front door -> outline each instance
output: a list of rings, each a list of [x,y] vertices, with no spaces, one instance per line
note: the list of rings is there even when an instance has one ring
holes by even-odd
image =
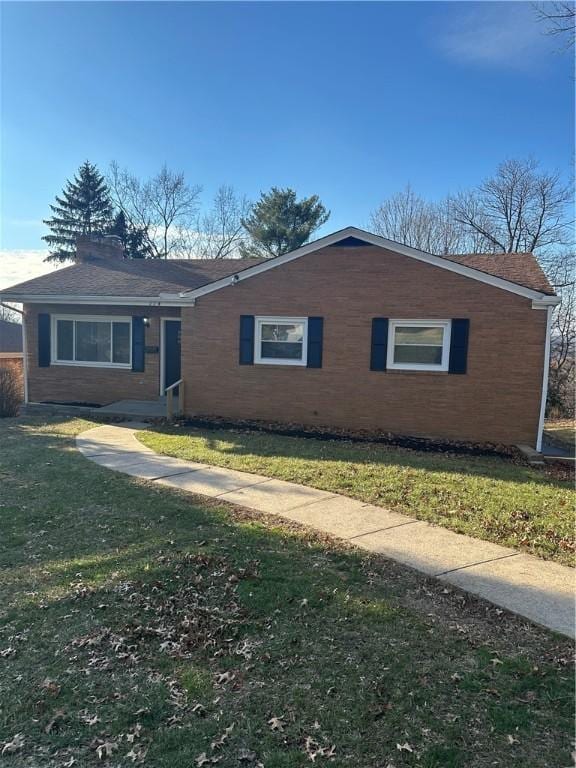
[[[181,378],[181,324],[180,320],[164,320],[164,390]]]

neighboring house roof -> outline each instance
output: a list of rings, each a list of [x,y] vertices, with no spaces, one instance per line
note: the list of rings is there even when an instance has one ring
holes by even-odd
[[[22,324],[1,319],[0,319],[0,353],[21,353],[23,349]]]
[[[478,254],[446,256],[436,256],[384,238],[354,227],[349,227],[272,259],[174,260],[115,260],[94,258],[17,285],[3,291],[1,296],[8,300],[33,301],[50,300],[74,303],[94,303],[94,299],[103,298],[109,303],[151,303],[151,299],[158,299],[158,303],[186,304],[198,297],[254,276],[323,248],[331,246],[375,245],[534,300],[557,303],[553,290],[533,254]]]

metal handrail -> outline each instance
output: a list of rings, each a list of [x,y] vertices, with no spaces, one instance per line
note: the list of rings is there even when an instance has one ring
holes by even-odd
[[[174,416],[174,390],[179,386],[179,406],[178,410],[181,414],[183,410],[184,394],[184,382],[182,378],[165,388],[167,412],[167,417],[170,421]]]

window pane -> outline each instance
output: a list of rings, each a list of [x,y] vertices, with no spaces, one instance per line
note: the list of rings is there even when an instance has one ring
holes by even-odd
[[[69,320],[57,320],[57,360],[73,360],[73,321]]]
[[[128,364],[130,363],[130,325],[126,322],[113,322],[113,353],[112,362]]]
[[[395,331],[395,344],[409,344],[422,345],[427,344],[438,345],[442,345],[443,341],[444,327],[432,327],[396,326]]]
[[[78,361],[93,362],[110,362],[111,358],[111,324],[107,322],[76,321],[76,353],[75,358]]]
[[[409,363],[430,364],[441,365],[442,361],[442,347],[428,346],[404,345],[396,345],[394,348],[394,363]]]
[[[263,341],[261,345],[261,358],[280,359],[301,360],[303,347],[302,343],[279,342],[269,341]]]
[[[302,342],[303,336],[303,323],[287,324],[263,323],[261,327],[261,337],[263,341]]]

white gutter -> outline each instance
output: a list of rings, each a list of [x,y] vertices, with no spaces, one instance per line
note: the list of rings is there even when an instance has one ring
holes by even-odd
[[[532,304],[532,309],[545,309],[556,306],[561,302],[561,298],[558,296],[543,295],[542,297],[537,299],[533,299]]]
[[[97,304],[143,306],[187,306],[194,302],[190,299],[186,299],[174,294],[164,294],[158,297],[110,296],[94,296],[58,295],[18,294],[2,293],[0,297],[0,302],[5,301],[24,303],[61,304],[81,304],[92,305]]]
[[[550,360],[552,315],[554,310],[554,306],[547,306],[546,328],[546,332],[543,373],[541,401],[538,430],[537,437],[536,450],[541,453],[546,408],[548,391],[548,387]]]

